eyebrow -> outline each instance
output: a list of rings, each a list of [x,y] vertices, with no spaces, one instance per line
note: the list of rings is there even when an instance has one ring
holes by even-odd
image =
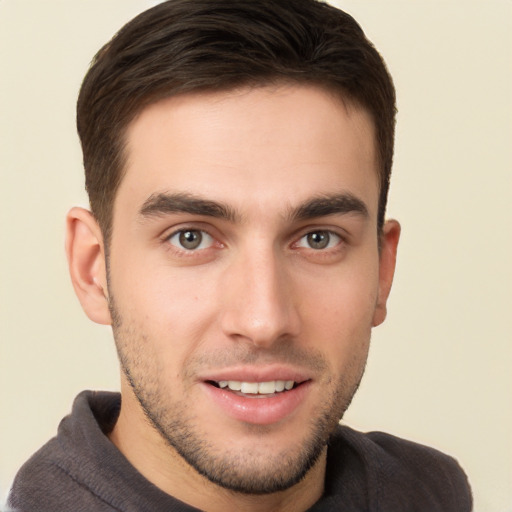
[[[365,218],[369,217],[368,209],[363,201],[350,193],[339,193],[341,194],[319,196],[311,199],[291,211],[289,216],[294,220],[306,220],[326,216],[340,214],[357,214]]]
[[[235,222],[241,217],[233,209],[228,206],[215,201],[204,199],[188,193],[160,193],[153,194],[145,201],[140,210],[140,215],[146,218],[160,216],[173,213],[185,213],[223,219]]]
[[[183,213],[218,218],[234,222],[239,222],[242,216],[232,208],[225,204],[199,197],[189,193],[158,193],[150,196],[142,206],[139,213],[144,218],[156,217],[174,213]],[[364,202],[349,192],[315,197],[290,210],[287,216],[292,221],[306,220],[330,215],[354,213],[366,218],[369,217],[368,210]]]

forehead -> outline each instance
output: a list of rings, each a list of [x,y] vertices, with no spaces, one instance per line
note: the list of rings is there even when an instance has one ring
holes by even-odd
[[[143,204],[149,196],[163,192],[183,192],[204,196],[243,208],[254,206],[261,210],[306,200],[309,196],[337,192],[349,192],[364,199],[370,213],[376,212],[378,196],[377,163],[373,122],[367,112],[318,87],[288,86],[248,88],[227,92],[187,94],[166,99],[149,106],[129,125],[126,136],[127,163],[114,208],[114,219],[117,210]]]

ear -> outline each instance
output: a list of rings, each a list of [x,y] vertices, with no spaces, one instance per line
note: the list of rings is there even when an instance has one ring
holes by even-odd
[[[394,220],[387,220],[384,225],[380,241],[379,274],[379,287],[377,301],[373,319],[373,327],[378,326],[385,320],[387,312],[387,300],[391,289],[395,268],[398,242],[399,242],[401,228],[399,223]]]
[[[66,251],[70,275],[75,292],[87,316],[96,323],[111,325],[111,320],[108,303],[105,254],[103,237],[98,224],[91,212],[82,208],[75,207],[70,210],[66,219],[67,224],[66,237]]]

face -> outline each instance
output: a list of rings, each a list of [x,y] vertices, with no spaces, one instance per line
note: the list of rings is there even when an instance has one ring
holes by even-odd
[[[161,437],[197,471],[223,487],[246,493],[267,493],[287,488],[298,482],[318,458],[325,455],[325,444],[357,389],[366,361],[372,327],[383,320],[382,305],[389,291],[379,255],[377,231],[378,181],[372,122],[364,110],[346,104],[316,87],[285,86],[176,97],[151,105],[130,125],[127,135],[128,165],[115,201],[109,263],[108,293],[116,343],[128,387],[124,392],[144,413]]]

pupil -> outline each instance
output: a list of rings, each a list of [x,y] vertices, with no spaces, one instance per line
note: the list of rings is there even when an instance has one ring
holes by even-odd
[[[185,231],[180,234],[180,243],[184,248],[189,249],[193,249],[197,248],[200,244],[202,240],[202,237],[199,231]]]
[[[322,249],[328,246],[329,240],[329,234],[325,232],[319,231],[321,232],[316,232],[308,234],[308,243],[312,249]]]

